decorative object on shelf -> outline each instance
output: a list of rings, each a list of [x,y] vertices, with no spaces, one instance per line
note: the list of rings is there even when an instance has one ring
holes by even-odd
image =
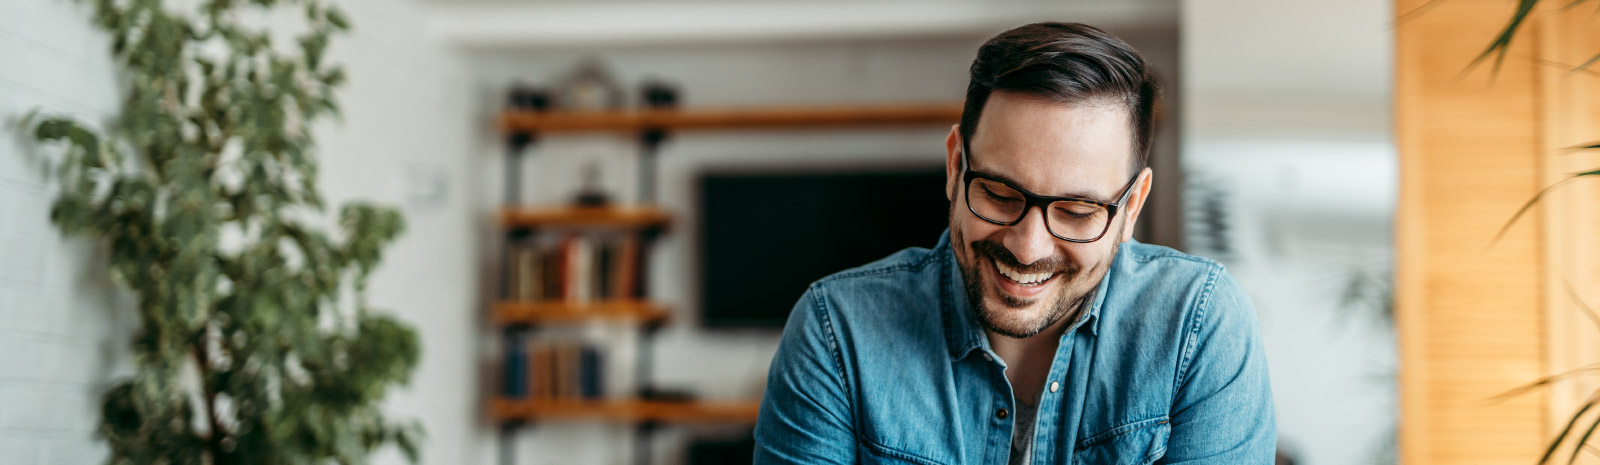
[[[610,196],[600,187],[601,169],[598,162],[591,162],[584,167],[582,186],[572,200],[574,204],[581,207],[602,207],[610,204]]]
[[[648,401],[671,402],[692,402],[696,400],[697,396],[691,391],[683,389],[669,389],[656,386],[647,386],[640,390],[640,398]]]
[[[97,436],[107,442],[110,464],[293,464],[364,463],[379,446],[396,444],[411,463],[417,461],[420,424],[391,420],[381,406],[389,387],[407,382],[420,358],[417,334],[410,326],[366,306],[366,282],[388,246],[404,229],[403,217],[394,209],[356,203],[340,207],[337,232],[317,226],[326,207],[318,187],[313,126],[339,109],[333,93],[345,80],[344,67],[323,59],[331,38],[349,29],[349,20],[333,2],[317,0],[177,2],[195,9],[177,12],[160,0],[86,2],[95,24],[112,39],[110,52],[123,95],[117,117],[99,128],[70,118],[26,119],[35,139],[65,145],[55,162],[60,189],[50,219],[65,234],[90,241],[103,252],[109,277],[136,297],[138,331],[129,347],[134,372],[113,381],[102,398]],[[291,43],[275,30],[251,27],[240,19],[277,14],[287,8],[307,22]]]
[[[524,83],[518,83],[513,85],[509,92],[508,105],[511,110],[522,111],[541,112],[551,109],[551,98],[550,91]]]
[[[567,110],[584,111],[615,110],[624,107],[622,88],[609,72],[601,60],[592,56],[580,63],[577,68],[562,81],[559,87],[560,107]]]
[[[651,78],[644,81],[640,86],[640,90],[642,106],[649,109],[676,109],[679,105],[679,91],[677,86],[657,78]]]

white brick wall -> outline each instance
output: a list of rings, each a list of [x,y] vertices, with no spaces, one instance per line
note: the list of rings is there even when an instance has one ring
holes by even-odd
[[[103,462],[107,448],[94,437],[100,393],[116,374],[127,372],[125,349],[132,326],[123,301],[119,304],[98,262],[84,242],[62,238],[48,222],[48,210],[55,193],[42,165],[19,136],[17,118],[35,108],[97,121],[116,105],[113,82],[103,53],[105,41],[88,27],[86,13],[76,3],[27,0],[0,3],[0,85],[0,199],[0,462],[21,465],[91,464]]]

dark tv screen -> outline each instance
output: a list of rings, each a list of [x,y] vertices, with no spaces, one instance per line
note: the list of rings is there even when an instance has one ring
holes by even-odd
[[[702,208],[700,224],[702,323],[711,328],[780,328],[809,283],[833,273],[872,262],[909,246],[932,247],[947,226],[948,204],[944,194],[945,173],[941,166],[922,168],[855,172],[705,173],[698,182]]]

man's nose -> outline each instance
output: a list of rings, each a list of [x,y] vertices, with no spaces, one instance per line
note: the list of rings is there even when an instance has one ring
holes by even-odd
[[[1026,211],[1020,222],[1010,227],[1002,242],[1021,264],[1027,265],[1049,257],[1053,255],[1056,238],[1050,234],[1045,223],[1045,215],[1042,209],[1035,207]]]

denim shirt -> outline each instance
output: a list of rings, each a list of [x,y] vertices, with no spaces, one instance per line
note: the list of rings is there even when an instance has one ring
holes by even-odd
[[[771,367],[755,430],[755,463],[845,464],[849,463],[1006,464],[1009,455],[1017,402],[1004,372],[1005,364],[991,349],[968,299],[946,232],[934,249],[910,248],[864,266],[837,273],[811,284],[791,313]],[[1033,464],[1272,464],[1274,459],[1276,431],[1266,363],[1254,310],[1245,292],[1218,263],[1162,247],[1129,241],[1122,245],[1103,281],[1061,338],[1037,406],[1032,454]]]

